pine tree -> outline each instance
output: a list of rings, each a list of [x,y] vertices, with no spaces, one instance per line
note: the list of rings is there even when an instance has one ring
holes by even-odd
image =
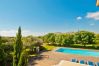
[[[18,32],[16,38],[16,42],[14,46],[14,50],[13,61],[13,66],[18,66],[18,64],[20,57],[22,51],[23,45],[21,38],[22,37],[21,32],[21,27],[19,27]]]

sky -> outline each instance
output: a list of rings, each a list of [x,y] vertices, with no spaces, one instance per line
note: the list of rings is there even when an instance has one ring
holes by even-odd
[[[86,30],[94,32],[99,33],[99,7],[96,7],[96,0],[0,0],[0,35],[5,36],[15,36],[18,28],[20,25],[22,29],[22,32],[23,36],[30,35],[43,35],[50,32],[72,32],[80,30]]]

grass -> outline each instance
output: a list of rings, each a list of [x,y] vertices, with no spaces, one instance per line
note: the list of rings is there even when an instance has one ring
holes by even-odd
[[[28,56],[30,57],[37,56],[37,54],[32,54],[30,55]]]
[[[99,44],[86,44],[86,46],[85,46],[82,44],[73,44],[69,47],[77,48],[81,48],[92,49],[97,49],[98,51],[99,47]],[[45,44],[42,46],[46,49],[44,50],[52,50],[57,47],[57,46],[47,45],[49,44]],[[60,46],[58,46],[58,47],[59,47]]]
[[[74,44],[70,46],[76,48],[80,48],[93,49],[97,49],[98,51],[99,47],[99,44],[86,44],[86,46],[85,46],[82,44]]]
[[[86,44],[85,48],[83,45],[84,44],[74,44],[71,46],[70,47],[78,48],[82,48],[93,49],[99,49],[99,44]],[[54,46],[45,44],[42,46],[46,49],[44,50],[52,50],[58,46]]]
[[[43,47],[47,50],[52,50],[57,47],[55,46],[43,45]]]
[[[97,46],[99,46],[99,44],[86,44],[86,47]],[[73,44],[73,46],[82,46],[83,47],[85,45],[81,44]]]
[[[27,50],[26,48],[26,51],[30,51],[29,47]]]

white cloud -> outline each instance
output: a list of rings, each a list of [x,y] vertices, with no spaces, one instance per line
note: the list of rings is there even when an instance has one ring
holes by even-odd
[[[16,30],[0,30],[0,36],[15,36],[16,32]]]
[[[80,20],[83,18],[79,16],[75,19]]]
[[[0,36],[16,36],[17,30],[0,30]],[[22,30],[22,36],[26,36],[30,35],[39,36],[47,34],[45,33],[36,32],[34,33],[29,30]]]
[[[95,20],[99,20],[99,11],[95,12],[88,12],[86,16],[86,18],[90,18]]]
[[[48,33],[42,32],[36,32],[31,35],[37,36],[41,36],[46,34]]]

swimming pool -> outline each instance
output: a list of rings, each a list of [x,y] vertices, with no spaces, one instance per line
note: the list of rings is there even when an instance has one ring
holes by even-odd
[[[99,57],[99,52],[88,50],[77,49],[69,48],[60,48],[55,51],[58,52],[65,53],[66,55],[66,53],[79,55],[88,56]]]

